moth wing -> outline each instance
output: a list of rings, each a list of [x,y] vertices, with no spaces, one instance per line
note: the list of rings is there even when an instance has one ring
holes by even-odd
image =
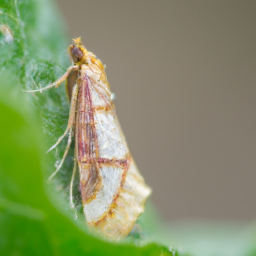
[[[91,88],[92,103],[95,109],[94,114],[94,119],[95,129],[97,136],[98,161],[100,174],[102,178],[102,186],[94,199],[88,204],[84,204],[84,213],[89,224],[92,225],[100,221],[111,211],[114,201],[118,196],[126,175],[129,165],[129,151],[124,137],[122,133],[110,95],[111,95],[108,90],[108,85],[99,81],[92,84]]]
[[[80,174],[80,187],[82,198],[82,203],[87,204],[95,198],[102,186],[102,177],[99,168],[97,159],[98,157],[98,148],[96,128],[95,129],[93,110],[93,104],[91,99],[91,95],[89,86],[89,82],[86,76],[82,76],[86,78],[77,82],[81,83],[79,85],[76,118],[76,157],[78,161],[79,168]]]
[[[103,83],[100,79],[93,79],[94,74],[91,74],[90,92],[92,103],[94,109],[93,113],[95,133],[97,136],[97,151],[98,155],[97,159],[98,167],[96,176],[94,182],[102,178],[102,187],[98,186],[96,195],[88,203],[84,204],[84,213],[89,226],[101,235],[112,240],[118,240],[128,234],[131,230],[137,218],[144,210],[144,205],[145,201],[151,192],[150,188],[146,185],[143,178],[139,172],[131,156],[119,123],[116,114],[114,106],[111,99],[111,94],[107,83]],[[87,75],[91,72],[87,70]]]

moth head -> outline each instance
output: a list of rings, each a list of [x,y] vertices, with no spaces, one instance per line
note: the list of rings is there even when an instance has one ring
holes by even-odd
[[[78,39],[73,39],[73,44],[70,45],[68,50],[71,59],[74,63],[75,64],[83,63],[85,61],[86,57],[86,56],[88,52],[81,42],[81,38],[76,38]]]

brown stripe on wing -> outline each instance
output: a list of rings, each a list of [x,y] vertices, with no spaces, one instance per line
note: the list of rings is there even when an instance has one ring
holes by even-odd
[[[131,156],[129,152],[125,157],[121,159],[113,158],[103,158],[99,157],[97,160],[97,162],[100,168],[104,166],[110,166],[120,168],[126,168],[130,160]],[[88,165],[89,165],[89,161],[85,160],[81,162],[83,163],[81,164]]]
[[[86,74],[85,74],[80,85],[78,96],[77,120],[76,125],[77,137],[76,145],[77,149],[78,161],[80,173],[80,186],[82,198],[82,203],[86,204],[93,200],[102,187],[102,177],[99,170],[98,161],[97,163],[98,155],[98,141],[94,119],[94,109],[91,97],[91,93],[89,84],[89,80]]]
[[[109,105],[101,105],[95,106],[94,110],[95,108],[95,111],[101,112],[99,111],[110,111],[114,108],[112,106],[108,104]]]
[[[113,158],[114,159],[102,158],[98,158],[98,162],[101,168],[101,166],[109,166],[124,168],[128,165],[128,157],[127,157],[123,159],[119,159]]]

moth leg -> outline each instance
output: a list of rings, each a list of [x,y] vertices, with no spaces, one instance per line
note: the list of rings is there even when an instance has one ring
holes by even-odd
[[[77,168],[77,162],[76,158],[75,158],[73,171],[71,180],[70,185],[70,190],[69,194],[70,198],[70,206],[73,210],[75,207],[73,200],[73,187],[74,179],[76,174]]]
[[[63,156],[61,161],[59,165],[55,171],[55,173],[54,171],[50,177],[49,176],[49,180],[50,180],[57,174],[61,167],[66,157],[70,147],[72,140],[72,125],[69,131],[68,143]]]
[[[57,141],[47,152],[47,153],[56,147],[62,140],[66,135],[67,133],[70,129],[74,123],[75,122],[76,108],[77,99],[78,93],[78,87],[76,83],[73,88],[71,101],[70,108],[69,116],[68,125],[64,133],[61,137],[59,137]]]
[[[50,84],[43,88],[34,90],[24,90],[22,91],[29,92],[36,92],[40,91],[41,92],[45,90],[47,90],[53,87],[56,87],[57,88],[60,84],[66,80],[71,71],[78,68],[77,66],[73,65],[74,66],[70,66],[67,70],[64,75],[54,82]]]

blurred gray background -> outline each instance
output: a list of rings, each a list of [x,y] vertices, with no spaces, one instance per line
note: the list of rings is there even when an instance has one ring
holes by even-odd
[[[131,151],[140,170],[147,182],[153,189],[152,200],[167,220],[200,219],[239,220],[252,220],[256,215],[256,168],[256,112],[256,1],[214,0],[148,1],[136,0],[117,1],[111,0],[58,0],[57,2],[64,17],[71,38],[81,36],[86,47],[97,55],[107,67],[107,73],[111,88],[117,97],[115,102],[119,118]]]

